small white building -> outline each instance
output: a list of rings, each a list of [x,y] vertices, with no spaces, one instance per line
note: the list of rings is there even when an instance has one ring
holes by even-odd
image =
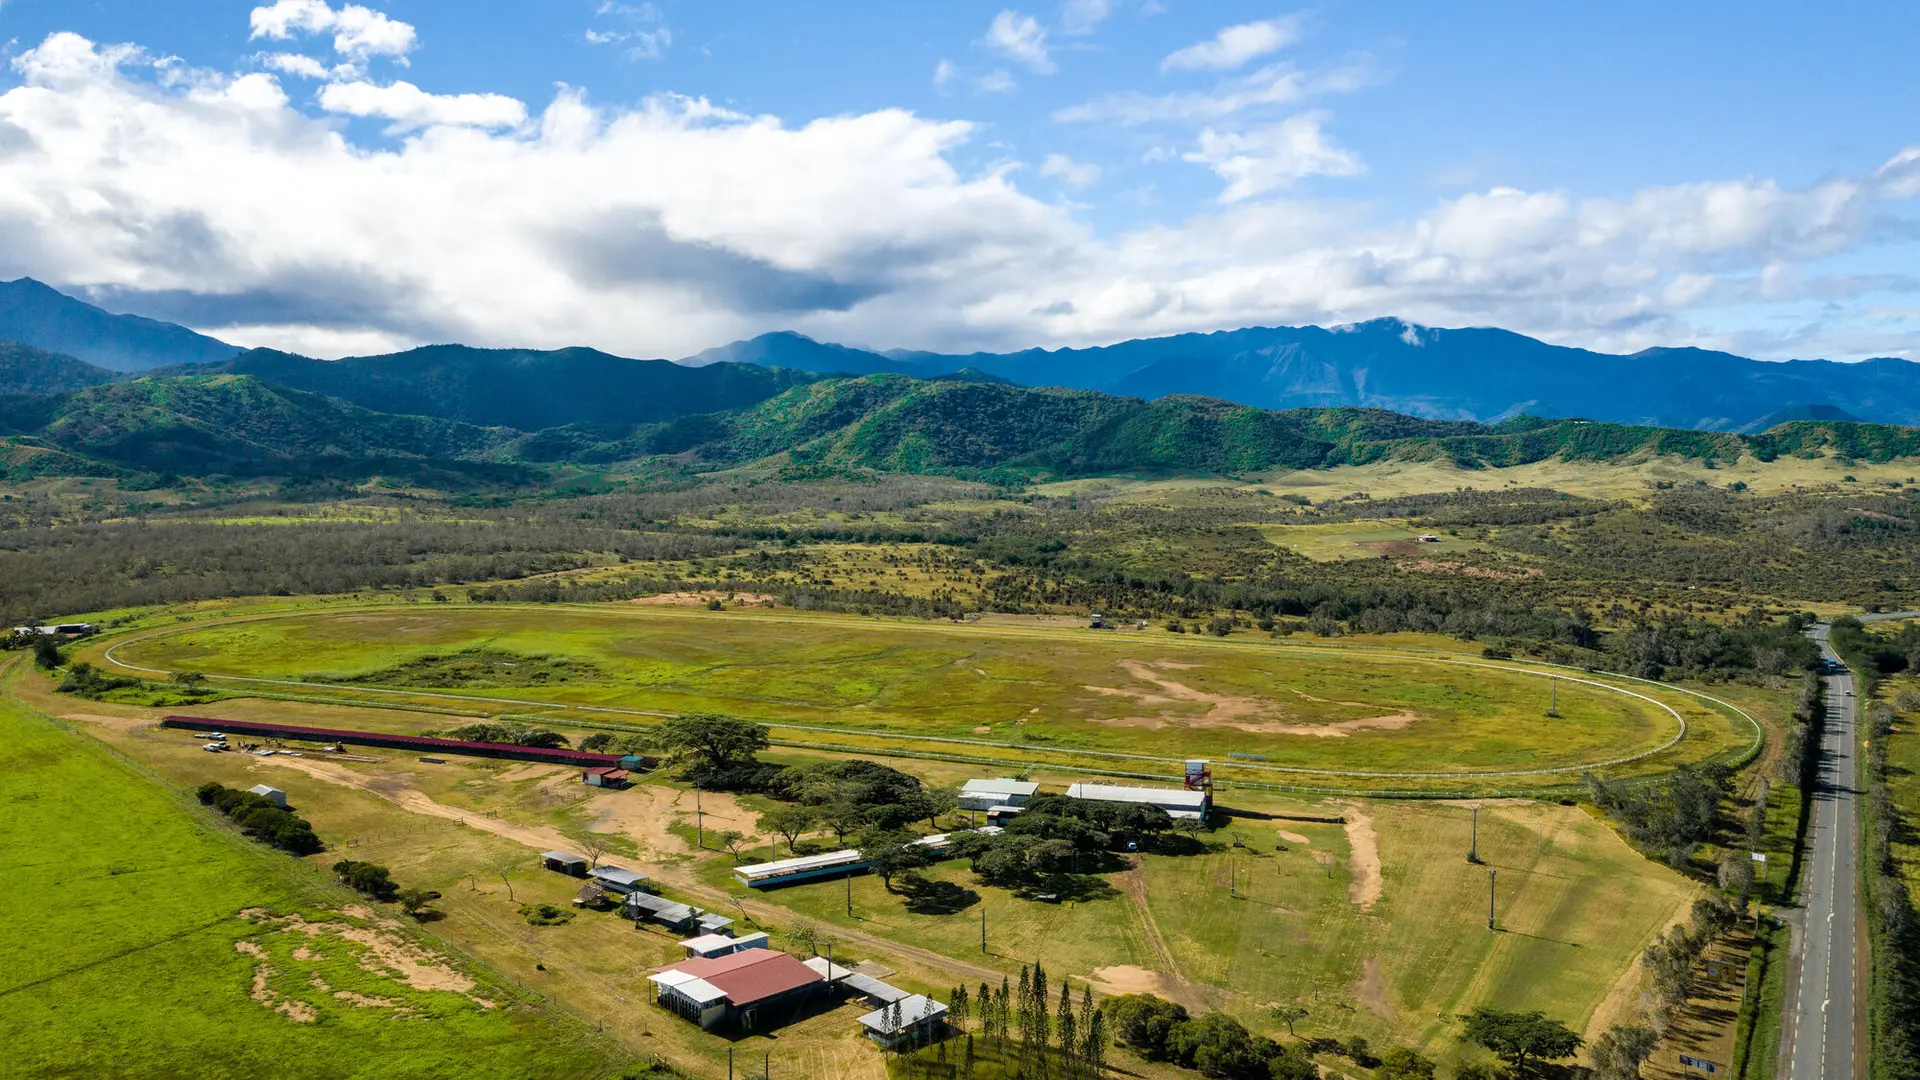
[[[261,783],[248,789],[250,793],[266,798],[276,806],[284,810],[287,806],[287,799],[284,791]]]
[[[935,1040],[944,1026],[948,1009],[946,1005],[921,995],[916,994],[861,1016],[858,1020],[868,1037],[892,1051],[927,1044]]]
[[[1070,786],[1066,793],[1067,797],[1099,802],[1143,804],[1158,806],[1175,819],[1205,820],[1211,808],[1211,790],[1196,790],[1123,786],[1079,782]]]
[[[862,872],[870,868],[870,863],[862,857],[858,849],[845,849],[839,851],[756,864],[742,865],[734,869],[735,878],[750,888],[768,888],[831,876]]]
[[[1007,778],[971,779],[965,783],[958,798],[958,804],[961,808],[971,810],[988,810],[998,806],[1024,806],[1038,791],[1039,783]]]
[[[764,932],[756,932],[737,938],[715,933],[705,934],[678,942],[680,946],[686,949],[689,957],[710,958],[727,955],[747,949],[757,948],[762,949],[769,948],[769,936]]]

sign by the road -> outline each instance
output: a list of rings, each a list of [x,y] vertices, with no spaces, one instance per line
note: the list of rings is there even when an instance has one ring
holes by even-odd
[[[1710,1061],[1683,1054],[1678,1056],[1680,1062],[1683,1066],[1701,1071],[1708,1074],[1716,1074],[1721,1067]]]
[[[1751,857],[1752,861],[1765,864],[1768,860],[1767,853],[1759,852],[1752,852]]]

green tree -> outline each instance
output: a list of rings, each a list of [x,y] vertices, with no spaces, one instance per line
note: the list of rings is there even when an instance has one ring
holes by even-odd
[[[658,730],[658,743],[671,753],[690,757],[715,769],[724,769],[753,761],[758,753],[770,745],[767,726],[747,720],[715,714],[691,714],[672,718],[662,723]]]
[[[1517,1077],[1526,1076],[1530,1062],[1540,1060],[1554,1060],[1572,1056],[1582,1044],[1582,1038],[1560,1021],[1548,1018],[1540,1011],[1511,1011],[1479,1006],[1466,1016],[1462,1038],[1485,1048],[1507,1063]]]
[[[64,662],[56,636],[52,634],[36,633],[34,637],[34,659],[37,666],[47,670],[59,668]]]
[[[1294,1027],[1296,1023],[1307,1018],[1311,1014],[1306,1006],[1294,1002],[1275,1003],[1268,1007],[1269,1014],[1275,1021],[1286,1025],[1290,1037],[1298,1037]]]
[[[884,887],[891,891],[893,878],[897,875],[926,866],[930,861],[928,850],[922,845],[916,844],[912,835],[901,831],[874,829],[861,836],[859,850],[862,859],[870,863],[873,872],[881,877]]]
[[[789,846],[790,853],[795,853],[798,836],[814,826],[818,820],[818,813],[814,808],[802,805],[779,806],[758,817],[755,827],[763,832],[777,834],[784,837]]]
[[[1658,1041],[1658,1035],[1652,1028],[1638,1025],[1615,1026],[1605,1032],[1594,1042],[1591,1051],[1595,1074],[1603,1080],[1638,1080],[1642,1064],[1652,1055]]]
[[[1188,1010],[1180,1004],[1149,994],[1126,994],[1108,999],[1104,1006],[1113,1033],[1118,1039],[1150,1060],[1166,1060],[1167,1044],[1173,1028],[1189,1019]]]
[[[1381,1055],[1375,1074],[1376,1080],[1435,1080],[1436,1066],[1432,1060],[1411,1049],[1403,1047],[1393,1047]]]

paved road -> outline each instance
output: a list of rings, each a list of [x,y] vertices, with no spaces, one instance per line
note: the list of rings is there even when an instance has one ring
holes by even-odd
[[[1855,1003],[1858,833],[1857,829],[1855,743],[1857,708],[1852,675],[1843,673],[1827,677],[1827,719],[1817,758],[1804,889],[1805,920],[1800,937],[1799,975],[1786,1016],[1788,1080],[1852,1080],[1855,1072]],[[1827,641],[1828,625],[1822,623],[1807,631],[1828,660],[1839,661]]]

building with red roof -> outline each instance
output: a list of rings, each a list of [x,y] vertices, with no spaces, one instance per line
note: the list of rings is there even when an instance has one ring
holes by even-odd
[[[786,1022],[809,999],[827,985],[822,975],[785,952],[754,948],[719,957],[690,959],[659,969],[648,977],[656,991],[656,1002],[709,1030],[730,1023],[748,1031],[769,1029]]]

